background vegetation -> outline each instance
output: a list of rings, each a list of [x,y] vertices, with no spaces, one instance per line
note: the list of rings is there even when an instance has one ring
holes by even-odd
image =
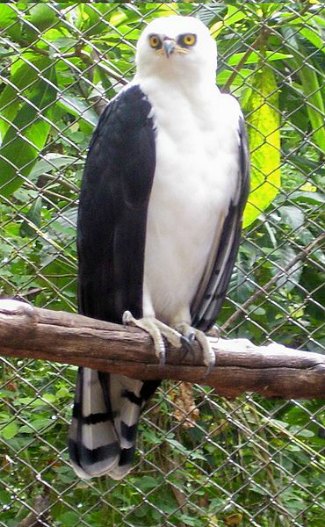
[[[245,216],[245,233],[229,294],[218,323],[228,337],[248,337],[258,344],[272,340],[294,347],[321,352],[324,348],[324,254],[321,247],[324,237],[324,161],[325,141],[324,118],[324,5],[317,1],[290,1],[279,2],[140,3],[120,4],[57,2],[43,3],[15,2],[0,4],[0,295],[20,298],[39,306],[72,311],[76,309],[76,270],[75,225],[78,191],[87,146],[104,100],[112,98],[134,73],[134,48],[143,26],[155,17],[176,13],[199,16],[210,28],[217,41],[219,55],[218,86],[239,98],[248,122],[252,160],[252,192]],[[193,393],[187,385],[165,384],[141,422],[138,462],[128,479],[118,484],[106,478],[87,483],[78,480],[69,466],[65,445],[76,369],[42,362],[2,360],[0,391],[0,526],[22,527],[24,518],[40,517],[37,525],[70,527],[82,525],[97,527],[120,526],[294,526],[323,527],[325,521],[324,472],[325,421],[322,401],[272,401],[249,396],[234,401],[220,400],[209,388],[194,387],[194,396],[197,409],[193,410]]]

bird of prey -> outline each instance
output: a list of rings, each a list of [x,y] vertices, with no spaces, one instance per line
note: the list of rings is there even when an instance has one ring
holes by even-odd
[[[204,24],[193,17],[172,16],[155,19],[144,30],[137,44],[135,78],[105,107],[91,141],[82,182],[77,229],[77,238],[79,265],[78,286],[79,312],[100,320],[138,325],[151,333],[159,359],[164,360],[163,335],[176,346],[196,339],[201,343],[205,363],[211,367],[213,358],[205,333],[213,325],[224,299],[240,242],[242,215],[248,192],[248,152],[243,117],[236,99],[219,91],[215,84],[216,46]],[[159,385],[159,381],[142,381],[81,367],[78,377],[69,441],[70,458],[76,472],[82,479],[107,474],[114,479],[120,479],[129,472],[134,451],[138,420],[145,403]]]

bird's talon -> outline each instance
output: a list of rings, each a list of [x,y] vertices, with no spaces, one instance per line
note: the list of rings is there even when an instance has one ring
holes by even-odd
[[[213,368],[215,364],[214,362],[209,362],[209,365],[208,363],[207,368],[204,374],[205,379],[210,373],[211,373]]]
[[[188,339],[192,344],[195,340],[195,334],[194,332],[192,333],[188,336]]]
[[[193,345],[193,340],[182,334],[180,338],[182,346],[185,348],[181,361],[182,360],[183,360],[189,353],[191,357],[194,358],[194,349],[192,343]]]
[[[160,352],[159,359],[159,365],[161,366],[165,366],[166,362],[166,355],[165,351],[161,353]]]
[[[122,316],[122,323],[125,325],[129,325],[133,323],[133,317],[130,311],[124,311],[124,312]]]
[[[181,335],[180,339],[182,346],[185,346],[188,350],[192,350],[192,345],[191,341],[187,336],[183,335]]]

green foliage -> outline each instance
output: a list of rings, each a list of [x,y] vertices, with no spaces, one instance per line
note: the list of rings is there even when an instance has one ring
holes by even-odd
[[[251,191],[244,218],[244,227],[249,226],[273,201],[281,188],[280,167],[281,158],[280,153],[280,117],[277,88],[275,74],[268,64],[263,63],[263,57],[261,57],[261,64],[259,69],[250,77],[251,93],[245,109],[248,113],[249,140],[251,156]]]
[[[75,228],[78,192],[85,152],[97,120],[98,98],[111,99],[134,73],[134,47],[145,21],[177,12],[186,15],[194,12],[209,26],[218,43],[219,61],[217,84],[225,91],[231,90],[239,99],[247,117],[252,156],[252,192],[245,218],[245,234],[228,297],[218,322],[224,329],[231,314],[236,316],[227,328],[230,336],[250,337],[256,344],[271,340],[320,352],[324,346],[324,253],[316,242],[324,232],[324,86],[324,20],[322,7],[316,2],[235,2],[209,4],[171,3],[38,3],[20,2],[0,4],[0,58],[1,70],[0,101],[0,295],[17,295],[36,305],[72,311],[76,309],[76,267]],[[27,515],[25,502],[32,508],[38,495],[50,497],[50,524],[56,527],[91,525],[95,527],[131,525],[135,527],[168,525],[203,527],[305,525],[324,527],[324,461],[322,455],[325,425],[321,402],[289,403],[247,397],[235,402],[220,400],[206,389],[195,387],[195,398],[201,414],[195,427],[180,426],[173,414],[180,396],[171,389],[158,395],[159,412],[154,408],[141,424],[138,464],[127,480],[117,484],[105,478],[91,484],[77,480],[68,464],[66,445],[75,368],[18,361],[3,361],[0,390],[0,526],[17,527]],[[246,319],[237,307],[245,304]]]
[[[50,118],[52,114],[51,104],[56,99],[56,93],[52,86],[52,82],[54,79],[54,72],[50,60],[42,57],[41,61],[35,61],[33,64],[33,58],[29,59],[31,65],[40,68],[44,77],[33,83],[33,88],[30,94],[27,93],[28,101],[23,103],[19,109],[12,99],[10,107],[15,106],[16,114],[3,137],[0,149],[0,177],[1,193],[3,197],[8,197],[22,185],[24,180],[23,176],[28,176],[40,152],[45,145],[51,128],[50,122],[43,117]],[[19,78],[20,72],[18,69],[17,75]],[[24,56],[21,60],[28,60]]]

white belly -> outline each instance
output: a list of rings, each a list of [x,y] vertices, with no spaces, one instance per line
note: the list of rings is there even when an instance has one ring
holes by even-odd
[[[238,151],[238,141],[235,127],[225,130],[223,116],[217,111],[220,106],[214,99],[213,104],[206,104],[207,111],[205,115],[200,112],[196,113],[187,101],[175,100],[171,112],[162,107],[169,101],[154,101],[155,115],[157,122],[156,157],[156,168],[148,211],[145,255],[143,309],[144,316],[152,315],[169,324],[185,321],[190,323],[190,306],[194,297],[208,261],[215,236],[220,234],[220,230],[236,185],[238,169],[238,155],[232,155]],[[223,142],[232,148],[224,149]]]

